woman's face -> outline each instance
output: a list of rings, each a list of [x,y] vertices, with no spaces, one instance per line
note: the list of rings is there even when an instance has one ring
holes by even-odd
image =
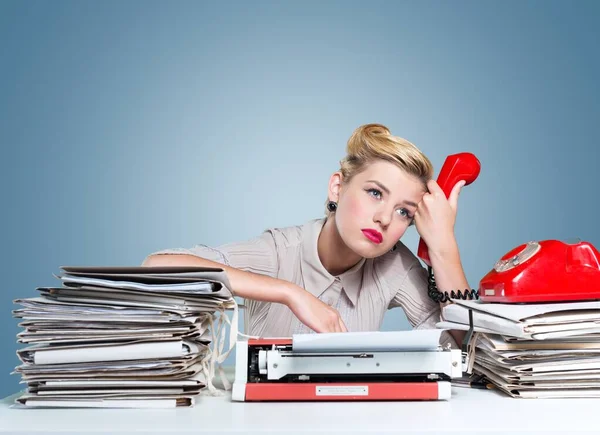
[[[415,177],[410,175],[391,162],[380,160],[370,164],[366,169],[353,177],[349,183],[340,186],[338,201],[338,207],[335,213],[335,221],[340,235],[345,244],[353,251],[362,257],[373,258],[384,254],[390,250],[402,236],[411,223],[418,204],[421,200],[425,192],[423,184]]]

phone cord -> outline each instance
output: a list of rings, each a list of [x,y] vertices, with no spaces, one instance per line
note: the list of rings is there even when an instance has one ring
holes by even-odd
[[[468,299],[472,300],[475,299],[479,299],[479,294],[477,290],[473,289],[465,289],[464,291],[458,290],[451,290],[449,294],[447,291],[442,292],[438,290],[435,279],[432,267],[428,265],[428,294],[431,299],[436,302],[447,302],[451,299],[460,299],[464,300]]]

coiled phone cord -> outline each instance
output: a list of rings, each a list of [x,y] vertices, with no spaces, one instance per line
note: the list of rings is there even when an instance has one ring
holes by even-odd
[[[428,294],[431,299],[436,302],[442,302],[442,303],[450,301],[452,299],[471,300],[475,300],[479,299],[479,294],[477,290],[473,289],[465,289],[464,291],[458,290],[451,290],[449,294],[447,291],[441,292],[437,287],[432,267],[428,265]]]

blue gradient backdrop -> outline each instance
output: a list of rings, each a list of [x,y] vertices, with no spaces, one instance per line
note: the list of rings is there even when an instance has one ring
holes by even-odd
[[[520,243],[535,239],[579,237],[600,246],[599,212],[597,191],[600,56],[598,49],[600,8],[599,2],[435,2],[279,2],[27,1],[1,1],[0,6],[0,133],[2,174],[2,290],[0,294],[0,397],[20,389],[15,374],[18,325],[11,313],[14,298],[36,296],[35,287],[58,283],[52,275],[63,265],[139,265],[147,254],[160,249],[204,243],[214,245],[253,237],[268,227],[298,224],[322,215],[328,177],[337,168],[352,130],[363,123],[379,122],[418,145],[430,157],[438,171],[447,154],[471,150],[483,163],[480,178],[462,192],[456,231],[467,276],[474,287],[499,256]],[[393,310],[385,318],[385,329],[408,329],[402,310]],[[405,237],[405,243],[415,251],[418,240],[414,227]]]

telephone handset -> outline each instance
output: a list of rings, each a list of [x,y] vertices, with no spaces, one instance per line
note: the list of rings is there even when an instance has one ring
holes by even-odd
[[[470,153],[465,152],[448,156],[445,161],[440,171],[437,182],[440,187],[448,198],[452,190],[457,183],[461,181],[465,181],[467,186],[476,180],[480,172],[480,163],[476,156]],[[417,254],[428,266],[431,266],[427,247],[423,239],[420,238]]]
[[[465,185],[468,185],[475,181],[479,175],[481,166],[479,161],[476,156],[470,153],[465,152],[447,156],[445,161],[440,171],[437,181],[438,184],[448,198],[454,186],[461,181],[465,181]],[[470,299],[476,299],[477,295],[475,290],[453,291],[449,294],[439,292],[435,283],[427,246],[423,239],[420,237],[417,254],[427,265],[429,273],[429,295],[434,301],[444,302],[451,298]]]

